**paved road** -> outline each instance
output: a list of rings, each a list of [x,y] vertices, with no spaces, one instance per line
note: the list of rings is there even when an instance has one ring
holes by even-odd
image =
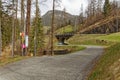
[[[87,49],[71,54],[56,56],[49,56],[37,57],[31,58],[16,62],[12,63],[0,68],[0,80],[85,80],[85,78],[87,74],[90,70],[93,65],[93,63],[92,61],[94,60],[103,53],[103,49],[104,48],[95,46],[96,47],[91,46],[87,46]]]

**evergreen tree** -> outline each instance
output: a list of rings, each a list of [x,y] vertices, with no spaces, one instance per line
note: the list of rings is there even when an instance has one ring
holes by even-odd
[[[34,53],[34,55],[38,55],[39,52],[42,48],[43,50],[44,44],[44,36],[42,23],[41,18],[40,16],[37,16],[37,20],[36,22],[36,17],[33,22],[33,26],[31,27],[30,34],[30,50],[29,48],[30,53]]]
[[[109,0],[105,0],[104,7],[104,9],[103,7],[105,17],[109,15],[111,10],[111,8]]]
[[[42,17],[38,16],[38,20],[35,22],[37,22],[36,25],[36,48],[37,52],[35,53],[40,53],[38,52],[44,48],[44,39],[43,28],[41,18]]]
[[[2,38],[2,46],[4,49],[6,45],[7,46],[10,45],[8,44],[12,42],[11,41],[12,29],[12,25],[11,27],[12,23],[12,17],[11,17],[7,14],[5,14],[2,10],[2,16],[3,14],[2,19],[1,24],[2,22],[1,26]]]
[[[33,21],[33,26],[35,27],[32,27],[30,35],[30,43],[31,41],[30,46],[30,52],[35,54],[34,55],[34,56],[38,54],[41,49],[43,48],[44,44],[44,39],[43,28],[41,20],[40,12],[39,11],[38,0],[36,0],[36,14],[35,12],[36,15],[34,20]]]

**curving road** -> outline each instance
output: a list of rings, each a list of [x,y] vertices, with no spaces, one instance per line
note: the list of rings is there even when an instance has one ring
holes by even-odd
[[[87,48],[85,50],[77,52],[71,54],[56,56],[51,56],[35,57],[27,59],[12,63],[0,68],[0,80],[85,80],[86,76],[90,71],[93,66],[93,61],[95,61],[103,52],[104,51],[102,47],[94,46],[87,46]]]

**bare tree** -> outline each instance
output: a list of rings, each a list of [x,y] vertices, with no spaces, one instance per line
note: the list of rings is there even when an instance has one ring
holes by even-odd
[[[55,19],[55,4],[56,2],[59,6],[59,2],[62,0],[53,0],[52,13],[53,11],[52,16],[51,29],[50,44],[51,54],[52,55],[54,55],[54,47],[53,43],[54,33]]]
[[[63,34],[65,31],[65,27],[64,26],[66,26],[66,9],[64,7],[63,11]]]
[[[82,24],[83,24],[83,4],[81,4],[81,7],[79,17],[79,23]]]

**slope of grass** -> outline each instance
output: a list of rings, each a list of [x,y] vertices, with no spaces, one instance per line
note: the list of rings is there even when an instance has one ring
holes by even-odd
[[[61,28],[55,31],[56,34],[62,34],[66,33],[73,32],[73,26],[69,25],[66,26]]]
[[[81,34],[83,35],[78,34],[69,39],[68,42],[72,44],[77,44],[82,45],[80,44],[85,45],[101,45],[108,46],[113,45],[110,43],[113,43],[120,42],[120,33],[114,33],[112,34],[108,34],[110,35],[104,34]]]
[[[78,34],[74,36],[67,41],[71,44],[80,45],[106,45],[104,46],[108,45],[106,46],[110,45],[111,42],[109,41],[105,42],[107,41],[100,41],[102,40],[97,37],[99,37],[106,36],[102,34],[81,34],[83,35]],[[98,42],[98,40],[99,40],[99,41]]]
[[[110,41],[115,42],[120,42],[120,31],[119,33],[115,33],[104,36],[97,37],[99,38],[98,39]]]

